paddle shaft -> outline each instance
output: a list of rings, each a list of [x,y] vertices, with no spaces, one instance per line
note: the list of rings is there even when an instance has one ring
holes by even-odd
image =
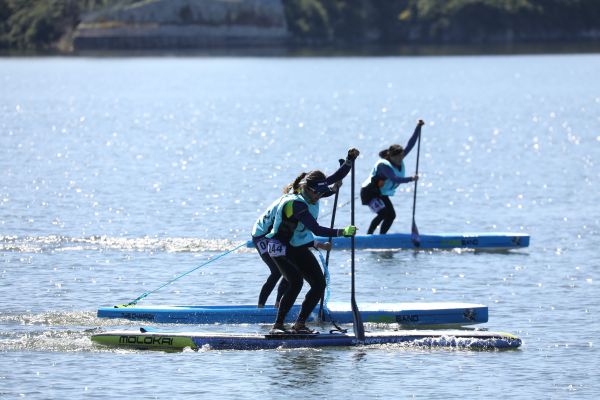
[[[418,229],[416,225],[415,217],[416,209],[416,202],[418,182],[415,178],[414,185],[413,199],[412,220],[411,232],[412,236],[411,239],[415,247],[420,247],[420,239]],[[421,134],[421,127],[424,123],[420,120],[418,123],[416,130],[418,130],[417,155],[416,160],[416,164],[415,177],[418,177],[419,165],[420,152]]]
[[[335,194],[334,199],[331,222],[330,227],[332,229],[334,228],[337,206],[339,196],[339,192],[340,188],[338,187]],[[326,265],[328,266],[331,249],[326,251]],[[346,161],[342,159],[339,159],[340,168],[344,163]],[[328,239],[331,244],[333,238],[331,235]]]
[[[358,341],[364,342],[365,338],[364,326],[360,314],[355,298],[355,235],[351,235],[351,304],[353,316],[353,324],[356,337]],[[355,203],[354,199],[355,189],[355,162],[353,159],[351,169],[351,225],[355,226]]]
[[[417,189],[418,185],[417,184],[418,181],[416,179],[414,183],[413,204],[413,208],[412,213],[413,225],[415,220],[416,201],[417,193]],[[416,165],[415,176],[418,176],[419,166],[420,145],[421,139],[421,135],[419,132],[419,136],[417,142],[417,148]]]
[[[334,227],[336,213],[339,194],[339,187],[338,187],[334,197],[334,201],[332,214],[330,228],[333,229]],[[324,306],[325,290],[321,297],[319,312],[319,318],[323,323],[324,319]],[[324,267],[328,267],[330,253],[331,249],[329,249],[326,253],[325,263]],[[341,158],[339,161],[341,166],[345,162]],[[333,238],[330,235],[329,240],[330,244]]]

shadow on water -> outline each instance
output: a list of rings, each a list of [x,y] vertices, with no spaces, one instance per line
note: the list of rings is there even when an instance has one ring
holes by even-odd
[[[398,263],[411,262],[425,254],[431,254],[432,251],[428,250],[422,250],[400,249],[398,250],[376,250],[366,251],[367,256],[363,258],[369,262],[380,263],[384,265],[396,266]]]
[[[389,261],[395,261],[399,262],[417,259],[420,256],[436,254],[443,255],[451,254],[454,255],[460,255],[460,254],[476,256],[489,255],[516,256],[529,256],[529,252],[523,249],[519,250],[509,250],[499,249],[495,250],[465,249],[456,248],[458,249],[422,250],[383,250],[366,251],[367,256],[363,258],[369,261],[385,263]]]
[[[315,385],[327,386],[328,382],[336,374],[332,374],[331,366],[336,364],[339,360],[338,352],[316,349],[296,349],[298,350],[280,351],[274,353],[273,365],[277,365],[271,384],[274,385],[281,385],[287,388],[314,388]],[[367,352],[363,350],[352,349],[352,364],[364,363],[367,359]]]
[[[394,255],[398,252],[390,251],[378,251],[376,252],[369,252],[369,259],[373,259],[377,261],[382,260],[390,260],[394,259]]]
[[[310,387],[316,384],[322,384],[326,382],[328,374],[327,371],[330,366],[335,363],[336,357],[330,353],[312,349],[301,349],[297,350],[276,352],[275,357],[274,364],[279,366],[276,370],[272,384],[291,388]]]
[[[361,351],[356,351],[353,355],[353,361],[356,363],[361,363],[366,361],[367,353],[365,350],[359,350]]]

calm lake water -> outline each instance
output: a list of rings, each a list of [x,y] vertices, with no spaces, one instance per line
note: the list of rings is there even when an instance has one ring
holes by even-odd
[[[600,54],[578,55],[318,58],[0,58],[0,398],[227,398],[244,399],[321,397],[326,398],[599,398],[600,392],[599,366],[600,198]],[[125,303],[245,241],[257,216],[299,172],[318,168],[330,174],[351,145],[362,150],[357,163],[357,181],[364,180],[381,150],[393,143],[405,144],[419,118],[424,119],[416,219],[421,232],[529,232],[530,248],[503,253],[459,251],[357,251],[357,302],[460,301],[487,304],[491,317],[485,328],[516,333],[524,342],[517,351],[477,351],[399,347],[165,353],[109,350],[90,343],[91,333],[118,327],[137,328],[139,323],[95,318],[97,307]],[[243,250],[219,259],[149,296],[142,304],[254,304],[267,270],[253,250]],[[331,253],[332,301],[349,300],[350,252]],[[410,231],[413,189],[407,185],[393,199],[398,216],[391,231]],[[350,223],[350,185],[348,179],[342,188],[337,226]],[[372,214],[359,204],[355,213],[359,232],[365,233]],[[268,326],[192,327],[193,329],[264,331]],[[333,201],[322,201],[322,224],[328,224]],[[414,167],[416,150],[406,160],[410,172]]]

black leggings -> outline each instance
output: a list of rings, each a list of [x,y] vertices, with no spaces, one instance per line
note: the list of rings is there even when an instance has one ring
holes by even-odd
[[[261,290],[259,296],[258,304],[262,306],[266,304],[268,298],[272,292],[275,286],[282,275],[274,261],[271,258],[268,253],[260,254],[260,256],[265,263],[270,269],[270,274],[266,281],[263,285]],[[281,281],[278,287],[276,298],[276,303],[279,303],[283,295],[289,286],[287,281],[284,277]]]
[[[278,311],[276,320],[276,324],[283,324],[287,314],[296,300],[303,286],[303,280],[306,280],[310,286],[302,304],[301,310],[296,321],[300,323],[305,322],[309,315],[315,308],[325,290],[326,283],[324,275],[318,262],[313,254],[308,247],[293,247],[288,245],[286,256],[272,257],[284,278],[288,281],[289,287],[282,297]]]
[[[380,196],[379,198],[384,202],[385,207],[380,210],[372,221],[368,229],[367,234],[373,234],[378,225],[381,223],[380,233],[383,234],[387,233],[391,226],[396,216],[396,214],[392,203],[388,196]]]

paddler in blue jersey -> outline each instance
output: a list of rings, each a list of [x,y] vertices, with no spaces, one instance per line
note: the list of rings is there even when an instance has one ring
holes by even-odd
[[[268,238],[265,237],[272,229],[275,217],[275,212],[280,201],[281,197],[271,204],[256,221],[252,230],[252,241],[260,256],[264,263],[268,266],[270,273],[260,292],[258,302],[258,308],[263,308],[267,300],[281,276],[279,269],[271,258],[268,253]],[[302,172],[292,183],[283,188],[283,194],[298,193],[300,181],[306,176],[306,172]],[[286,279],[281,279],[278,288],[274,307],[278,308],[280,300],[288,286]]]
[[[380,231],[381,234],[386,234],[390,228],[396,216],[394,208],[390,199],[395,193],[397,188],[400,184],[412,182],[418,180],[418,176],[414,176],[406,177],[406,169],[404,163],[404,159],[410,152],[413,148],[420,134],[420,129],[416,129],[404,148],[400,145],[394,144],[379,153],[380,158],[376,163],[371,172],[369,177],[363,182],[361,189],[361,201],[363,205],[367,205],[373,212],[377,214],[370,224],[367,234],[373,234],[376,228],[381,224]],[[419,120],[418,127],[424,124],[423,120]]]
[[[358,157],[359,153],[358,149],[349,149],[346,160],[335,173],[327,177],[322,171],[313,171],[309,173],[298,183],[298,193],[289,193],[280,198],[275,210],[275,218],[271,232],[265,236],[269,237],[268,248],[268,253],[289,285],[287,289],[281,298],[276,320],[271,330],[271,334],[288,333],[315,333],[305,325],[306,320],[319,301],[325,289],[326,284],[324,275],[319,264],[310,249],[315,246],[315,235],[324,237],[353,236],[356,232],[356,227],[351,225],[341,229],[332,229],[318,225],[317,219],[319,212],[319,199],[326,193],[330,192],[329,186],[342,180],[349,172],[353,161]],[[297,319],[289,332],[283,324],[287,315],[301,291],[305,279],[311,287],[307,292]],[[320,245],[325,249],[330,249],[331,243]]]
[[[256,221],[252,230],[252,240],[255,247],[264,263],[269,267],[270,274],[261,289],[258,302],[258,308],[264,308],[267,300],[278,281],[282,278],[278,286],[275,304],[275,309],[279,307],[280,300],[288,286],[287,280],[283,278],[279,269],[271,258],[268,253],[268,238],[265,236],[272,230],[274,222],[276,210],[280,201],[283,196],[271,204]],[[299,183],[303,180],[307,173],[303,172],[291,183],[283,188],[284,197],[287,194],[300,193]],[[322,197],[328,197],[334,194],[338,190],[341,185],[341,180],[331,186],[329,191],[324,193]],[[328,250],[331,245],[315,241],[315,247],[319,249]]]

